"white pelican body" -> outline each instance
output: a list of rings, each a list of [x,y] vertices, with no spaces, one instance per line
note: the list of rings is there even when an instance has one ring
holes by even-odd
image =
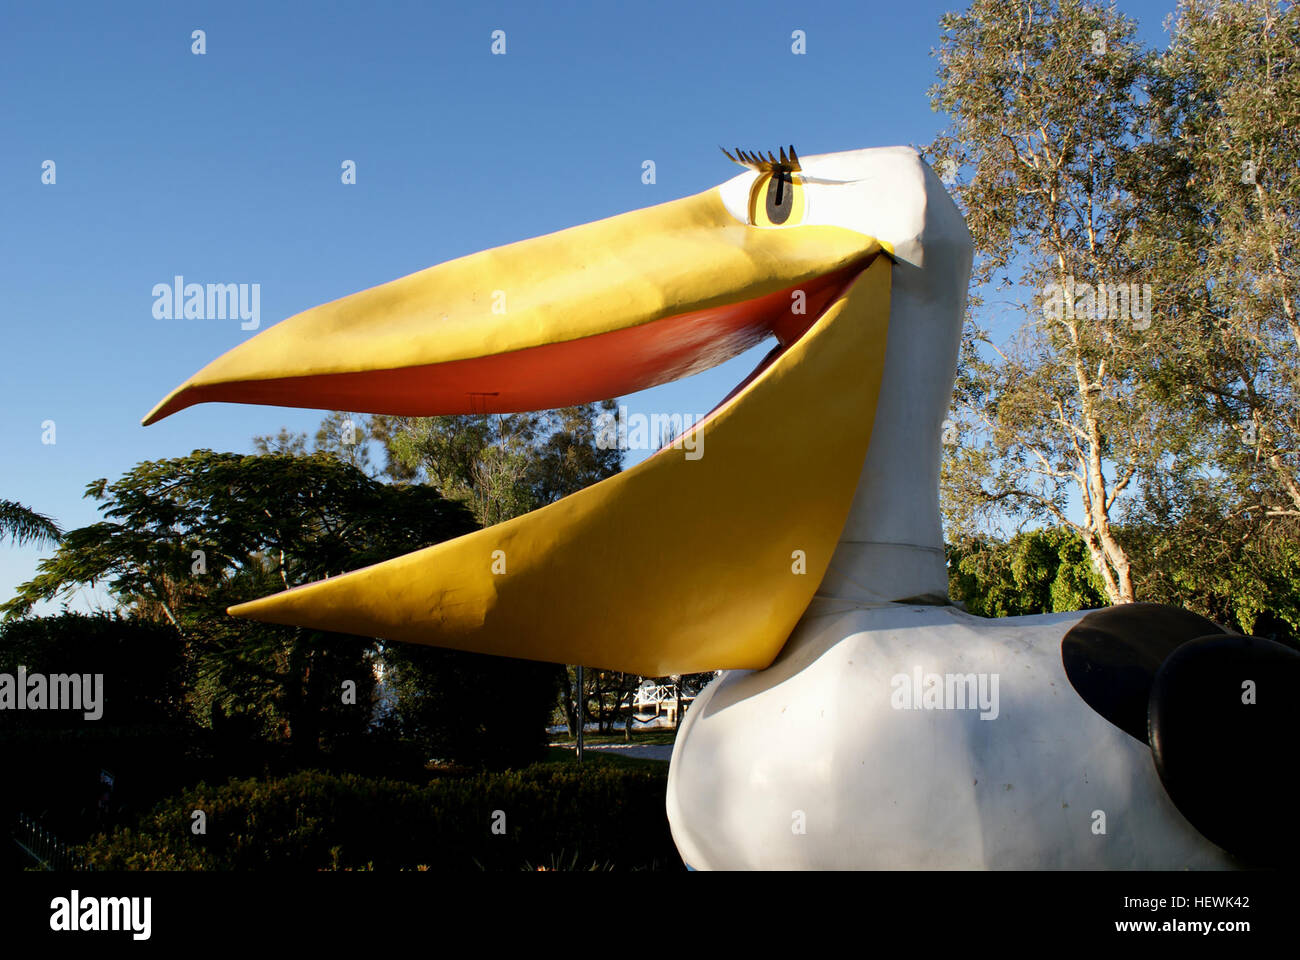
[[[971,616],[951,606],[861,605],[817,599],[776,662],[763,671],[727,671],[704,690],[684,717],[670,767],[666,810],[684,862],[695,869],[1219,869],[1233,866],[1229,857],[1188,823],[1170,801],[1157,775],[1150,749],[1095,712],[1072,688],[1061,665],[1060,640],[1082,614],[1073,613],[992,620]],[[918,669],[925,674],[997,677],[996,717],[976,703],[957,709],[897,709],[902,674],[911,681]]]

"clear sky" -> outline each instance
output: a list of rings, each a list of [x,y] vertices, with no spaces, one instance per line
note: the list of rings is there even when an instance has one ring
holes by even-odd
[[[959,2],[774,2],[259,3],[6,3],[0,6],[0,289],[4,292],[0,497],[18,500],[71,528],[99,519],[94,502],[81,499],[87,481],[120,475],[138,461],[181,455],[199,447],[245,452],[254,434],[316,429],[320,412],[207,403],[143,429],[138,421],[170,388],[251,334],[236,320],[155,320],[152,287],[180,275],[195,283],[260,283],[262,328],[306,308],[451,258],[701,191],[735,174],[717,146],[769,149],[793,142],[801,154],[930,141],[944,120],[928,108],[940,14]],[[754,366],[749,354],[704,374],[631,397],[631,410],[705,413]],[[0,596],[33,575],[41,550],[0,545]],[[1150,43],[1164,43],[1160,22],[1174,4],[1121,2]],[[356,185],[339,182],[344,160],[356,161]],[[506,55],[491,55],[491,33],[506,33]],[[806,55],[790,52],[795,29],[806,31]],[[206,54],[191,53],[195,29],[206,31]],[[641,183],[644,160],[656,163],[656,184]],[[54,160],[56,183],[42,184],[42,163]],[[55,422],[55,444],[42,443],[44,421]]]

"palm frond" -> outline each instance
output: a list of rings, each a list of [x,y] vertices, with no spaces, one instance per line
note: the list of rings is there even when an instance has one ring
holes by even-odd
[[[15,544],[20,545],[31,543],[38,544],[57,544],[62,538],[62,532],[54,520],[30,509],[15,501],[7,500],[0,500],[0,539],[7,537]]]

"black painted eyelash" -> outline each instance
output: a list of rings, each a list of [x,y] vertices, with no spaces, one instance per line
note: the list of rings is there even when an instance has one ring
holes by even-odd
[[[748,152],[737,149],[735,156],[724,148],[720,148],[725,155],[733,162],[760,172],[770,173],[777,172],[794,172],[802,170],[793,145],[790,145],[788,157],[785,149],[781,147],[779,159],[769,151],[765,159],[761,152],[756,153]]]

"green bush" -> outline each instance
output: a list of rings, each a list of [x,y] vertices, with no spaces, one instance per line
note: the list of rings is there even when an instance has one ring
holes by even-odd
[[[183,645],[174,628],[149,621],[101,613],[92,615],[66,612],[54,617],[36,617],[0,622],[0,672],[12,674],[22,665],[32,674],[102,674],[102,716],[95,720],[85,720],[82,711],[0,711],[0,731],[38,729],[98,729],[112,726],[145,725],[185,726],[184,687],[187,677]]]
[[[1286,517],[1254,530],[1245,520],[1192,517],[1177,524],[1134,524],[1126,530],[1139,599],[1183,607],[1231,629],[1293,645],[1300,641],[1300,529],[1295,521]]]
[[[585,863],[609,863],[620,869],[681,866],[668,829],[664,806],[666,771],[657,765],[643,770],[588,765],[538,764],[521,770],[433,780],[425,785],[307,771],[276,780],[238,780],[216,787],[202,784],[160,804],[133,829],[119,829],[91,840],[83,850],[94,869],[275,870],[351,869],[516,870],[529,863],[552,863],[557,856]],[[191,829],[195,809],[206,813],[206,835],[195,835]],[[504,812],[504,834],[492,833],[495,811]]]
[[[1006,617],[1079,610],[1107,606],[1102,581],[1094,569],[1084,541],[1070,529],[1050,528],[1019,533],[1006,542],[990,539],[976,540],[948,548],[950,596],[965,605],[969,612],[982,617]]]
[[[424,646],[389,643],[384,650],[385,681],[397,698],[394,711],[381,725],[381,737],[395,737],[421,745],[426,759],[433,758],[488,769],[521,768],[546,756],[547,728],[558,695],[561,665],[516,659]]]

